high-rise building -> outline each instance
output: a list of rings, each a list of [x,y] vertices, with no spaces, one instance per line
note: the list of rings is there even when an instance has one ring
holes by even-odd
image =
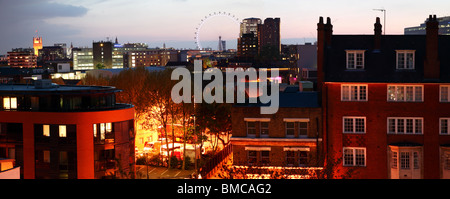
[[[102,67],[110,69],[113,65],[113,43],[110,41],[101,41],[99,42],[93,42],[93,60],[94,68]]]
[[[218,51],[226,51],[226,41],[224,41],[220,38],[222,37],[220,35],[219,38]]]
[[[245,18],[247,19],[243,19],[243,20],[240,24],[240,37],[242,37],[244,33],[245,34],[253,33],[257,36],[258,29],[257,31],[258,25],[262,23],[261,19],[257,18]]]
[[[439,22],[439,34],[442,35],[450,35],[450,16],[445,16],[447,17],[443,17],[437,18],[438,24]],[[418,26],[412,27],[408,27],[404,29],[404,34],[407,35],[425,35],[426,33],[426,24],[428,20],[427,18],[424,23],[423,23]]]
[[[280,28],[280,18],[266,18],[263,24],[258,24],[257,32],[258,42],[258,49],[259,47],[258,53],[261,53],[261,50],[265,48],[274,48],[279,54],[281,51]]]

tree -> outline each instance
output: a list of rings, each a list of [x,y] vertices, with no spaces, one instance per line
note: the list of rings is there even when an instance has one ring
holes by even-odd
[[[171,98],[171,89],[175,83],[170,79],[172,70],[167,69],[165,70],[151,73],[146,80],[147,83],[148,99],[149,104],[148,109],[149,114],[145,115],[148,121],[154,118],[160,124],[158,125],[162,127],[166,142],[167,152],[168,165],[170,165],[170,156],[169,139],[167,130],[167,126],[170,122],[169,120],[175,118],[169,118],[172,116],[171,111],[174,111],[174,104]]]
[[[97,69],[103,69],[107,67],[104,65],[105,64],[99,63],[94,67]]]

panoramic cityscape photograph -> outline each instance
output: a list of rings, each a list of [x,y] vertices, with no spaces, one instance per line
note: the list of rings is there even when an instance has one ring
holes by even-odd
[[[7,184],[49,179],[55,184],[65,183],[66,179],[89,179],[88,185],[118,183],[136,183],[153,191],[161,190],[174,197],[208,197],[254,194],[260,198],[298,192],[300,187],[307,189],[325,184],[363,187],[355,184],[380,179],[390,189],[407,180],[421,181],[450,179],[450,1],[386,0],[319,0],[315,1],[295,0],[133,0],[0,0],[0,182]]]

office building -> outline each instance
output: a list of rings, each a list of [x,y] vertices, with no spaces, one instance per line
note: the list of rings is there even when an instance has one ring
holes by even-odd
[[[450,16],[445,16],[447,17],[441,17],[437,18],[438,24],[439,22],[438,28],[439,26],[439,34],[442,35],[450,35]],[[412,27],[408,27],[404,29],[404,34],[407,35],[425,35],[426,33],[426,24],[428,20],[427,18],[424,23],[423,23],[418,26]]]
[[[92,70],[94,69],[93,54],[93,49],[91,48],[74,48],[72,49],[73,65],[73,70]]]

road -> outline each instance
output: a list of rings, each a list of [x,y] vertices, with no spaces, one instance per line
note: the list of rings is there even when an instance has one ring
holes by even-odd
[[[162,167],[148,166],[148,179],[183,179],[190,178],[191,175],[195,173],[195,170],[184,170],[184,171],[180,169],[169,169],[165,167]],[[147,168],[147,167],[143,165],[136,165],[136,178],[139,179],[147,179],[147,174],[146,176]]]

